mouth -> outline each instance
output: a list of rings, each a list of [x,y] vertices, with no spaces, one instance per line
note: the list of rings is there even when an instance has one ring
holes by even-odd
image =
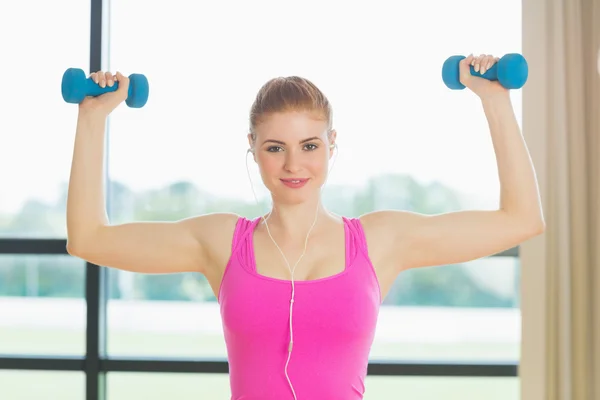
[[[288,187],[293,188],[299,188],[303,186],[308,182],[309,178],[291,178],[289,179],[280,179],[281,182]]]
[[[296,178],[294,179],[281,179],[282,182],[288,183],[292,183],[296,184],[305,182],[309,179],[305,178]]]

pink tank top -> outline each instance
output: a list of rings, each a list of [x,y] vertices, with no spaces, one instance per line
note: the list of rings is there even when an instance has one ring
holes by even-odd
[[[346,261],[344,271],[330,277],[308,281],[295,281],[295,299],[292,316],[294,341],[287,371],[298,400],[363,399],[369,354],[373,340],[381,301],[380,286],[369,258],[363,229],[358,219],[344,218]],[[232,254],[225,271],[218,296],[228,356],[232,400],[279,400],[294,399],[285,371],[290,340],[289,315],[292,289],[291,281],[267,277],[257,273],[253,245],[253,233],[261,218],[251,220],[241,217],[237,223],[233,239]],[[284,262],[281,268],[288,268]]]

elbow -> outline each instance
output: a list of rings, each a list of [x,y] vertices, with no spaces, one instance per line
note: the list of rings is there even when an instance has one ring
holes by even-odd
[[[68,254],[75,257],[89,261],[88,257],[91,251],[94,241],[88,237],[74,236],[68,236],[67,239],[66,249]]]
[[[536,236],[540,235],[544,233],[546,229],[546,225],[544,221],[542,220],[535,225],[535,226],[533,230],[533,235]]]
[[[80,258],[84,258],[83,253],[84,255],[83,247],[79,241],[68,238],[67,241],[66,249],[68,254],[75,257]]]
[[[514,213],[506,214],[510,220],[509,224],[512,226],[512,230],[518,233],[519,236],[524,237],[525,240],[538,236],[544,233],[546,229],[546,225],[542,212],[534,213],[529,211],[527,212]]]
[[[98,247],[95,245],[98,241],[98,230],[69,229],[69,226],[67,229],[67,237],[66,250],[69,255],[89,261],[86,257],[88,256],[94,247]]]
[[[528,222],[530,223],[523,224],[524,232],[527,238],[532,238],[540,235],[544,233],[546,229],[546,224],[543,218],[541,217]]]

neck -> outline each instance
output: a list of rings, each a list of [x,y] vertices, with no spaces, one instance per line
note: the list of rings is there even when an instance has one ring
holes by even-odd
[[[313,201],[309,201],[298,204],[279,204],[274,201],[272,212],[265,216],[270,232],[283,240],[291,240],[295,241],[300,239],[304,240],[312,226],[311,236],[314,233],[320,223],[331,216],[329,212],[323,206],[319,198]]]

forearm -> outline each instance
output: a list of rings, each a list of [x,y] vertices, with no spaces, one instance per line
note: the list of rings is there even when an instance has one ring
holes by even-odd
[[[108,223],[105,204],[104,185],[105,128],[106,118],[80,114],[77,123],[74,148],[68,192],[67,205],[67,227],[69,246],[77,246],[99,227]]]
[[[543,224],[543,218],[539,190],[534,167],[512,107],[509,95],[505,95],[481,101],[487,118],[492,138],[493,145],[496,156],[500,185],[500,208],[510,215],[517,218],[523,223]]]

